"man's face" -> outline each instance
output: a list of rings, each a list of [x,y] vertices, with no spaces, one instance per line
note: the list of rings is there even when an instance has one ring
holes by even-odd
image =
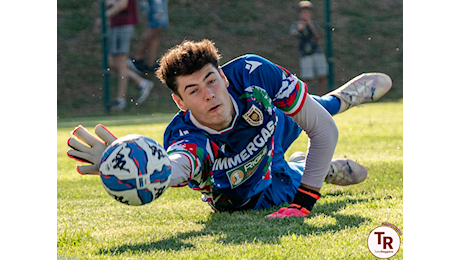
[[[229,126],[235,113],[232,101],[227,89],[229,83],[221,70],[217,70],[212,64],[208,64],[200,70],[188,75],[177,77],[178,92],[180,96],[173,94],[173,98],[179,108],[184,111],[189,110],[197,120],[203,125],[215,130],[219,131]]]
[[[308,21],[311,20],[312,15],[312,11],[308,9],[303,9],[299,11],[299,19],[304,21]]]

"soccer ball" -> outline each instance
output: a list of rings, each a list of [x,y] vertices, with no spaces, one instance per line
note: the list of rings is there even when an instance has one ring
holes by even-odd
[[[159,197],[168,186],[170,181],[171,167],[169,158],[163,147],[154,140],[144,136],[132,134],[119,138],[106,148],[102,156],[99,168],[100,176],[103,185],[108,194],[118,201],[130,205],[143,205],[151,202]]]

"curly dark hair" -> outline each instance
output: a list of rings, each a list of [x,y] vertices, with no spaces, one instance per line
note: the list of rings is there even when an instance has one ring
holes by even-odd
[[[159,62],[159,67],[156,72],[157,78],[177,95],[181,97],[178,92],[178,88],[176,78],[179,76],[190,75],[197,71],[198,71],[208,64],[212,64],[217,70],[219,67],[219,60],[221,56],[218,51],[213,42],[207,39],[205,39],[199,42],[185,40],[179,45],[177,45],[167,51]]]

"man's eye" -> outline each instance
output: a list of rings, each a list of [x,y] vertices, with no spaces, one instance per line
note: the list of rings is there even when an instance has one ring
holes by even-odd
[[[188,94],[193,94],[197,92],[197,90],[195,89],[193,90]]]

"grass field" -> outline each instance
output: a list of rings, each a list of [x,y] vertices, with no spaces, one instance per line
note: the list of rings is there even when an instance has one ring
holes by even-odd
[[[169,189],[157,200],[147,205],[137,207],[124,205],[110,198],[103,189],[98,176],[81,176],[75,170],[76,162],[66,157],[67,141],[74,127],[81,123],[90,130],[98,123],[103,123],[118,137],[131,133],[143,134],[163,143],[162,133],[173,114],[156,114],[144,116],[60,119],[57,124],[57,259],[373,259],[366,242],[370,232],[384,222],[394,224],[403,232],[401,249],[392,259],[402,259],[404,242],[403,209],[403,101],[366,104],[335,116],[340,135],[334,158],[347,157],[358,161],[368,169],[369,177],[363,183],[353,186],[343,187],[325,184],[322,190],[323,197],[318,201],[311,216],[307,218],[298,218],[279,220],[268,220],[263,217],[277,209],[232,213],[214,213],[206,203],[201,202],[199,193],[186,187]],[[286,157],[296,151],[306,149],[307,136],[301,136],[287,152]]]

